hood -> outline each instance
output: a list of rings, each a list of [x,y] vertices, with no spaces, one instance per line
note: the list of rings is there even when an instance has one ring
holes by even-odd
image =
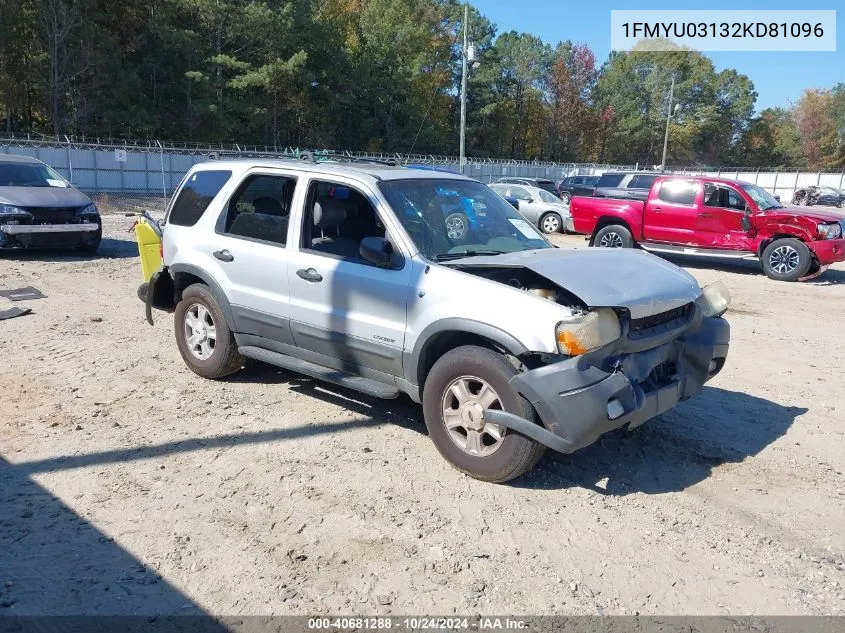
[[[760,214],[764,217],[774,219],[782,217],[801,217],[819,222],[841,222],[845,217],[845,213],[841,213],[834,211],[804,207],[789,206],[783,208],[766,210]]]
[[[521,267],[528,268],[577,296],[590,307],[622,307],[628,309],[632,318],[641,318],[670,310],[696,300],[702,292],[695,278],[677,266],[648,253],[630,249],[568,249],[552,248],[540,250],[518,252],[486,257],[471,257],[452,261],[447,264],[463,268],[480,267]]]
[[[0,203],[21,207],[81,207],[91,203],[90,199],[77,189],[68,187],[0,187]]]

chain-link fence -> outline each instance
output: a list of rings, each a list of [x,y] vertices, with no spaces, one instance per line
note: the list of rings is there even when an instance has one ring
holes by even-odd
[[[26,155],[42,160],[79,188],[94,198],[102,212],[127,212],[141,208],[161,212],[184,175],[194,164],[208,160],[213,155],[222,158],[231,156],[276,158],[300,155],[300,148],[284,147],[174,143],[158,141],[137,142],[31,136],[24,138],[0,138],[0,153]],[[781,196],[784,202],[790,201],[796,189],[812,185],[842,189],[845,185],[845,171],[827,172],[774,169],[770,168],[726,167],[721,168],[677,167],[674,172],[732,178],[751,182]],[[466,175],[488,183],[503,177],[522,177],[545,178],[558,182],[567,176],[600,174],[608,170],[634,169],[639,166],[586,163],[559,163],[516,160],[467,158],[465,170]],[[458,157],[451,156],[319,150],[313,153],[323,159],[340,156],[394,161],[403,165],[420,165],[458,172]]]

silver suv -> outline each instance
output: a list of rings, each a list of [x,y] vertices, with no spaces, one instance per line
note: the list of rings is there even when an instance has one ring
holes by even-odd
[[[249,159],[206,162],[191,168],[170,205],[163,228],[164,267],[152,277],[146,297],[148,320],[152,323],[152,308],[174,312],[176,343],[187,366],[202,377],[219,378],[238,371],[249,357],[385,399],[405,394],[422,405],[429,434],[442,456],[468,475],[495,483],[512,479],[534,466],[547,446],[567,454],[587,445],[612,428],[637,426],[701,391],[702,385],[722,368],[729,347],[729,326],[722,317],[730,298],[721,282],[702,289],[691,275],[654,255],[627,249],[561,249],[550,244],[534,226],[485,185],[464,176],[371,163]],[[445,220],[458,207],[470,218],[469,232],[451,238]]]

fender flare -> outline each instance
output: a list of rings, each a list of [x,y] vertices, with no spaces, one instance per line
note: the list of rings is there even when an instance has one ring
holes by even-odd
[[[435,321],[426,326],[420,333],[412,351],[405,353],[403,368],[406,380],[412,384],[417,385],[419,381],[419,368],[426,359],[425,355],[427,347],[436,335],[445,332],[465,332],[477,335],[488,339],[516,357],[529,351],[521,342],[512,335],[492,325],[482,322],[460,317],[450,317]]]
[[[208,286],[215,298],[227,322],[227,324],[232,332],[237,332],[236,323],[230,303],[219,283],[209,274],[205,271],[191,264],[177,263],[169,267],[175,282],[175,275],[182,273],[189,274],[199,278]]]

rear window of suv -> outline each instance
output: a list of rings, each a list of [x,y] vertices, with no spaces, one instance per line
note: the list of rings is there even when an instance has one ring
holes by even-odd
[[[554,182],[550,180],[536,180],[538,187],[547,191],[551,193],[556,193],[556,188]]]
[[[599,188],[608,188],[617,187],[622,181],[626,174],[613,174],[609,173],[607,174],[603,174],[599,179],[596,186]]]
[[[181,226],[193,226],[198,221],[214,198],[228,181],[233,172],[226,170],[208,170],[196,172],[187,178],[174,202],[167,220],[168,223]]]
[[[634,175],[627,187],[630,189],[650,189],[654,183],[658,176],[659,175]]]

